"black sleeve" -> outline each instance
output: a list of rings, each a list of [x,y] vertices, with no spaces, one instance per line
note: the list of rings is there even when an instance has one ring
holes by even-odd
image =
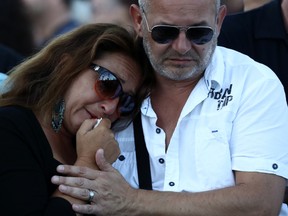
[[[287,204],[288,204],[288,186],[286,186],[286,188],[284,198],[284,203]]]
[[[10,70],[15,66],[19,64],[23,59],[24,61],[24,57],[22,56],[14,50],[9,47],[4,46],[6,45],[0,44],[0,60],[1,58],[0,65],[0,72],[5,73],[6,73]]]
[[[64,199],[55,197],[56,198],[53,198],[49,199],[48,203],[49,209],[48,207],[44,215],[47,216],[58,216],[75,215],[75,212],[72,210],[71,205],[71,204]]]
[[[223,21],[220,33],[218,39],[218,45],[221,46],[234,49],[236,45],[235,41],[234,40],[238,38],[240,36],[241,39],[241,32],[240,35],[237,35],[239,30],[239,23],[237,23],[237,20],[233,19],[233,16],[237,16],[235,15],[230,15],[226,17],[225,17],[224,21]]]
[[[252,22],[253,18],[249,15],[251,14],[246,12],[246,13],[235,14],[229,15],[224,19],[218,39],[218,45],[221,46],[235,50],[250,56],[251,57],[253,57],[254,49],[255,46],[254,41],[254,22]]]
[[[70,203],[66,200],[61,198],[55,199],[50,199],[51,195],[56,188],[51,182],[51,177],[56,171],[56,164],[51,163],[54,159],[45,136],[39,132],[39,125],[36,125],[34,118],[27,120],[26,116],[24,117],[15,112],[3,112],[0,108],[0,141],[1,145],[0,156],[0,202],[1,204],[0,215],[11,216],[30,216],[51,215],[75,216]],[[45,140],[40,138],[44,136]],[[34,127],[37,126],[38,130]]]

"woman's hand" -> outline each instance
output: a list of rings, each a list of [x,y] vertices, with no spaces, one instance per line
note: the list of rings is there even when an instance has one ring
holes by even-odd
[[[110,128],[111,124],[110,120],[104,117],[97,127],[93,128],[97,120],[93,119],[89,119],[84,121],[78,131],[76,135],[76,141],[77,159],[75,163],[76,166],[84,166],[95,169],[99,169],[98,168],[95,162],[95,154],[98,149],[104,149],[105,153],[105,157],[109,163],[113,163],[117,158],[120,153],[119,145],[118,144],[114,137],[114,134]]]

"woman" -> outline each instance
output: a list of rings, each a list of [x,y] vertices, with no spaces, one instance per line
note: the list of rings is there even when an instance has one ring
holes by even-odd
[[[110,128],[112,122],[118,119],[130,119],[137,110],[145,91],[138,91],[143,82],[145,75],[140,66],[143,57],[133,40],[132,36],[124,29],[111,24],[93,24],[83,26],[54,40],[41,51],[14,69],[5,83],[5,91],[0,97],[0,135],[1,139],[0,178],[1,191],[0,195],[1,205],[1,214],[7,215],[75,215],[70,203],[83,203],[83,201],[64,196],[57,190],[57,186],[51,183],[51,177],[56,174],[56,167],[60,164],[71,164],[97,169],[95,162],[95,152],[100,148],[104,148],[106,158],[112,163],[117,157],[119,153],[118,145]],[[104,118],[97,127],[93,127],[99,118]]]

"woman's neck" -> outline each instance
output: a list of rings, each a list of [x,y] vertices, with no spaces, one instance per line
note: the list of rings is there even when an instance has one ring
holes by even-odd
[[[36,114],[36,116],[49,143],[53,153],[53,157],[60,162],[64,164],[68,164],[72,165],[76,161],[77,155],[76,156],[75,141],[75,137],[71,136],[60,131],[57,133],[53,130],[52,126],[48,125],[44,122],[43,118]]]

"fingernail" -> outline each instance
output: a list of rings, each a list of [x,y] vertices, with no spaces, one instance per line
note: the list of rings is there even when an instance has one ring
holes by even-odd
[[[63,165],[59,165],[57,168],[58,173],[59,172],[63,172],[64,170],[64,166]]]
[[[64,185],[60,185],[59,188],[59,189],[61,192],[65,192],[67,189],[68,188]]]
[[[53,176],[51,180],[53,183],[58,183],[59,181],[59,176]]]
[[[78,211],[80,209],[78,204],[73,204],[72,206],[73,210]]]

